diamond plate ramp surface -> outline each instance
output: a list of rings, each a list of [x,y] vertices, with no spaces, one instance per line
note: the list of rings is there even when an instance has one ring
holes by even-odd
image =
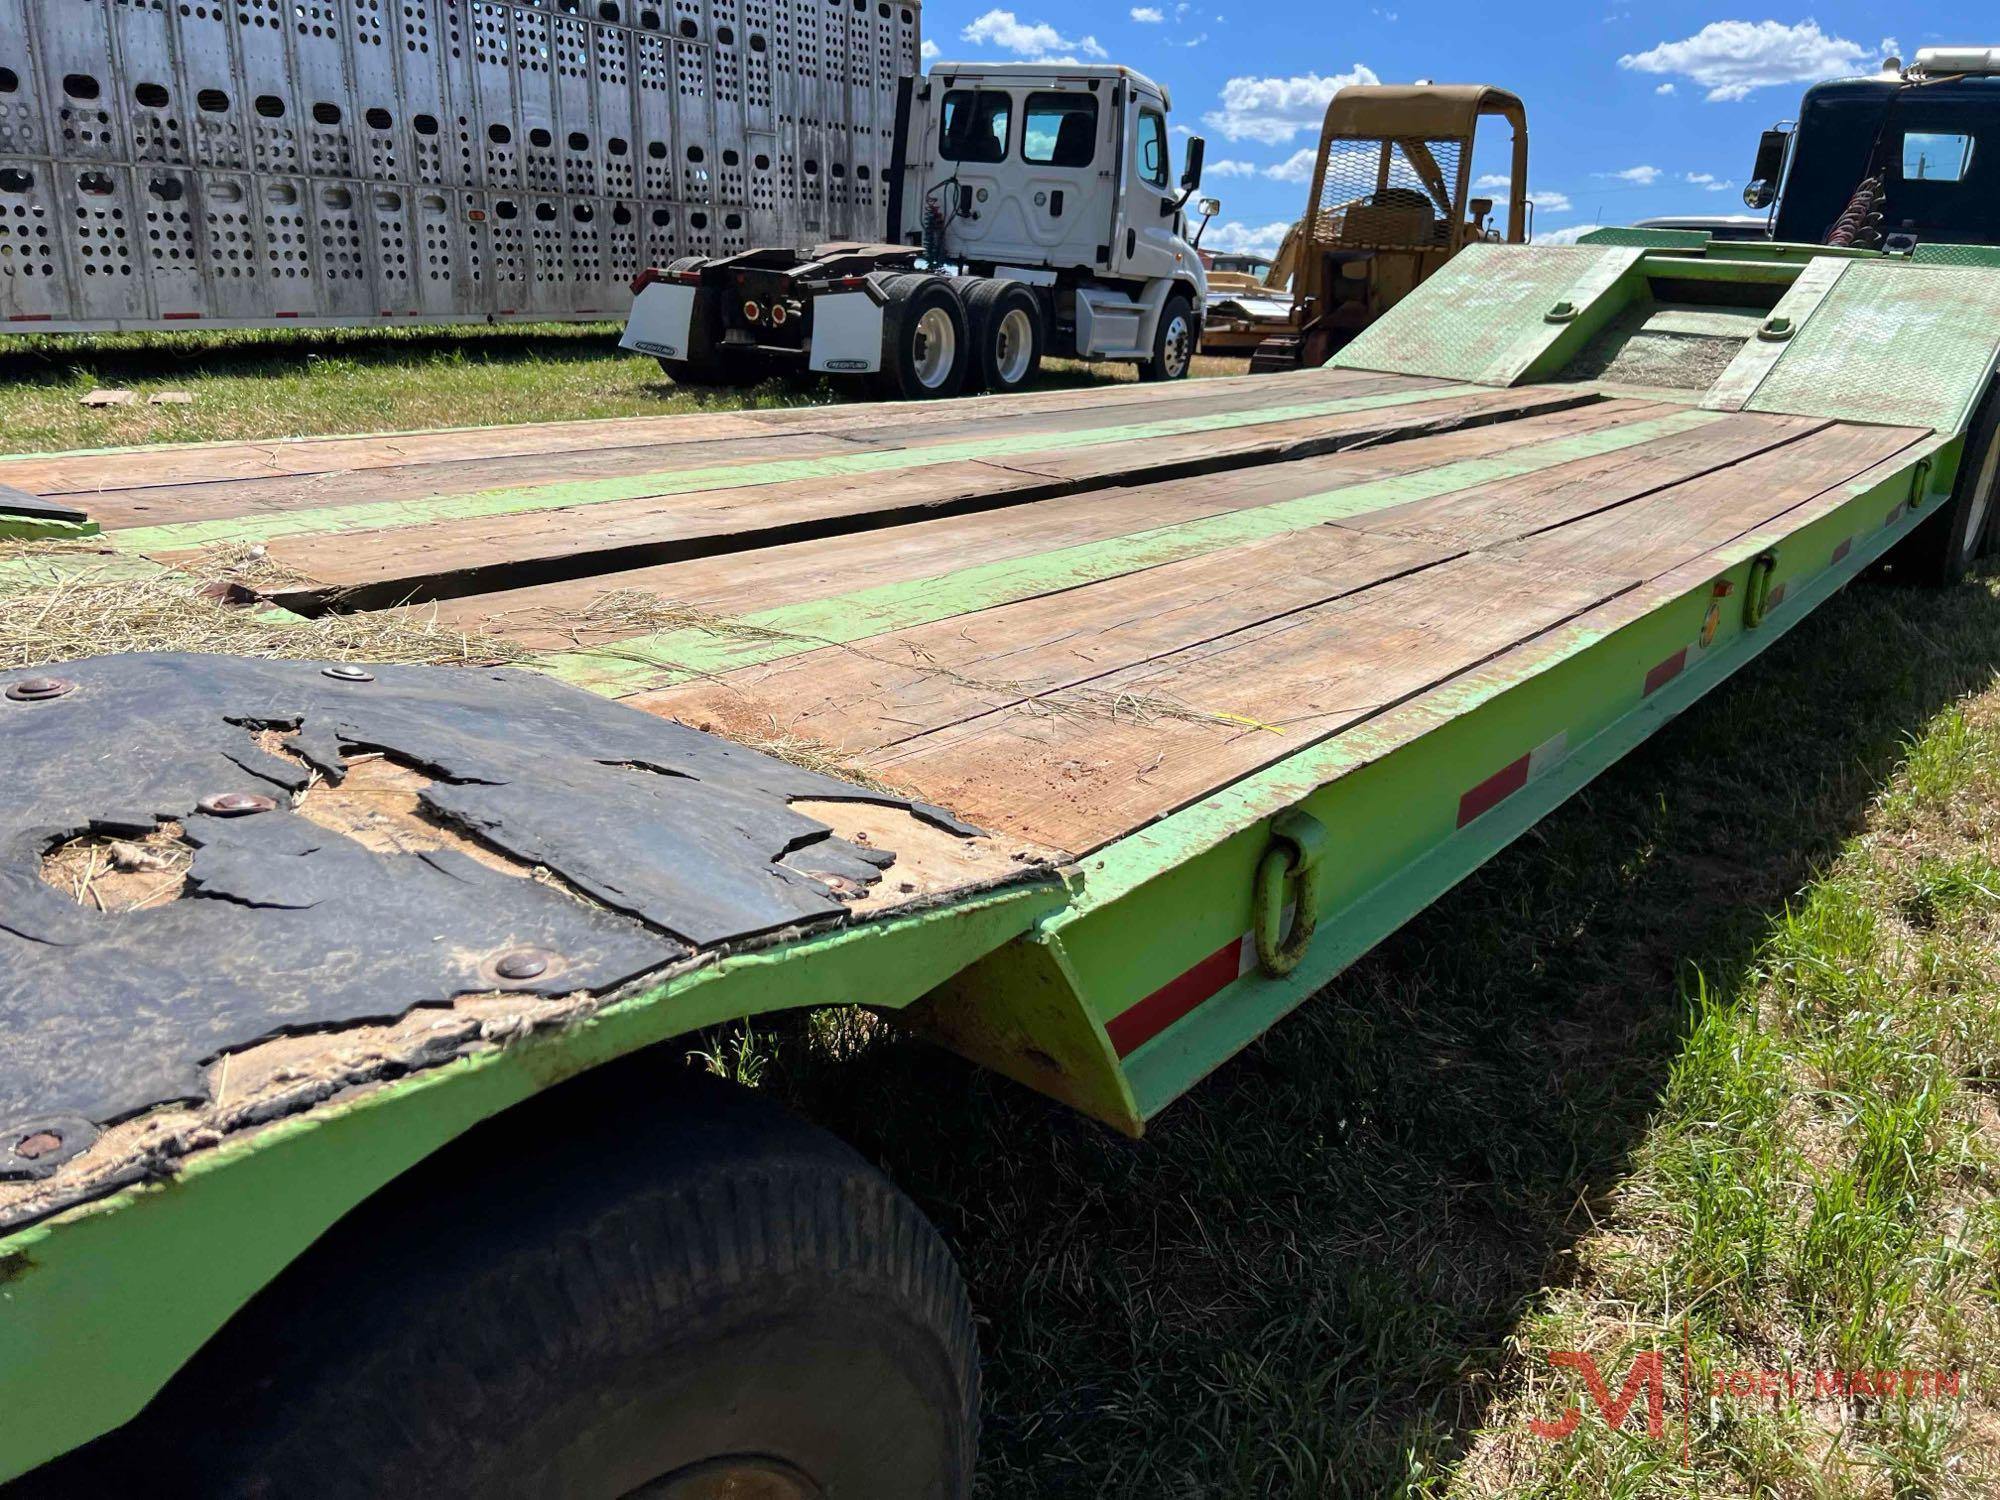
[[[1434,376],[1464,382],[1505,386],[1518,380],[1566,334],[1582,332],[1589,324],[1588,311],[1642,255],[1640,248],[1623,246],[1562,247],[1479,244],[1469,246],[1328,361],[1331,367]],[[1573,320],[1551,323],[1544,315],[1565,300],[1578,311]]]
[[[1758,386],[1744,409],[1954,431],[1963,427],[1983,388],[2000,341],[2000,271],[1966,267],[1929,267],[1903,263],[1853,261]]]

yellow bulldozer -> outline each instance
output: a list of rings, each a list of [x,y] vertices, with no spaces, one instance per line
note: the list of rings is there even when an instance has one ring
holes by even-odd
[[[1528,143],[1525,106],[1515,94],[1489,85],[1353,85],[1335,94],[1326,111],[1306,214],[1288,237],[1292,303],[1289,327],[1259,343],[1251,360],[1253,372],[1319,364],[1472,241],[1493,239],[1519,243],[1528,239],[1527,167]],[[1512,127],[1512,147],[1504,229],[1491,223],[1495,199],[1471,196],[1475,137],[1481,121],[1492,116]]]

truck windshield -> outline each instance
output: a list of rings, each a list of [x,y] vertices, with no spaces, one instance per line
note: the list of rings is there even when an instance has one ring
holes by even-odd
[[[1031,163],[1073,168],[1088,167],[1094,159],[1097,122],[1097,101],[1095,95],[1045,92],[1029,94],[1024,105],[1023,158]]]
[[[998,163],[1005,159],[1011,112],[1011,98],[1006,92],[983,90],[953,90],[946,93],[943,104],[940,149],[941,156],[949,160],[979,163]]]

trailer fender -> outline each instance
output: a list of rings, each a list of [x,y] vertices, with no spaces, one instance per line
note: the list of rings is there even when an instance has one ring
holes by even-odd
[[[662,358],[685,360],[692,358],[691,331],[698,287],[674,282],[653,282],[638,294],[620,342],[620,346]]]
[[[828,293],[814,298],[808,365],[811,371],[831,373],[874,373],[880,371],[883,334],[883,305],[862,291]]]

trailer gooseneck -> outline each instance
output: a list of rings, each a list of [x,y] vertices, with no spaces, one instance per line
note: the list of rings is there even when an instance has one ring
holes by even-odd
[[[209,565],[221,543],[265,547],[268,610],[421,611],[445,628],[500,624],[518,664],[492,671],[146,654],[49,664],[6,683],[0,749],[16,791],[0,816],[0,1470],[73,1494],[125,1472],[213,1494],[310,1473],[317,1492],[550,1493],[969,1494],[979,1391],[969,1308],[945,1244],[883,1177],[826,1136],[675,1065],[694,1029],[795,1007],[866,1006],[1131,1135],[1344,967],[1874,564],[1948,581],[1991,548],[2000,457],[2000,266],[1608,230],[1573,248],[1472,244],[1320,369],[1160,387],[1109,386],[926,407],[870,406],[8,459],[0,472],[66,545],[0,561],[0,588],[32,591],[81,568],[135,575]]]

